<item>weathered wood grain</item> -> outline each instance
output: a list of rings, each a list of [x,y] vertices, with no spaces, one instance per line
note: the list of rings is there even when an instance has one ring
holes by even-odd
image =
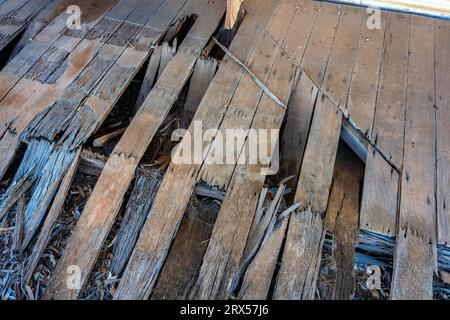
[[[383,54],[383,50],[385,45],[386,25],[388,17],[388,13],[381,10],[381,23],[380,28],[370,29],[366,26],[370,14],[364,11],[363,18],[363,24],[361,27],[361,31],[352,78],[350,86],[348,100],[346,108],[350,116],[358,125],[361,130],[370,138],[371,134],[376,103]]]
[[[320,262],[322,246],[325,234],[322,217],[327,207],[339,137],[342,116],[337,110],[335,105],[322,93],[317,102],[306,148],[295,199],[301,206],[299,210],[291,215],[285,246],[282,258],[282,265],[277,279],[274,297],[276,299],[314,299],[318,269]]]
[[[382,62],[378,93],[371,139],[389,158],[398,168],[402,165],[403,157],[404,123],[405,115],[410,27],[410,16],[391,12],[388,15],[385,45],[382,58]],[[369,146],[366,168],[361,213],[360,227],[364,229],[389,235],[395,235],[397,216],[398,174],[373,148]]]
[[[433,272],[437,267],[436,242],[436,194],[435,185],[436,181],[435,142],[435,79],[434,58],[435,38],[428,36],[436,31],[434,20],[429,20],[423,17],[411,16],[411,34],[409,52],[407,100],[405,130],[403,171],[402,169],[399,221],[395,247],[393,275],[391,287],[391,299],[433,299]]]
[[[360,198],[360,187],[363,181],[364,167],[363,163],[357,157],[347,146],[341,145],[337,153],[334,177],[327,210],[325,218],[325,227],[329,232],[333,233],[333,258],[336,264],[336,276],[333,291],[333,299],[338,300],[352,300],[356,287],[356,281],[354,272],[355,256],[355,247],[358,239]]]
[[[450,245],[450,153],[448,141],[450,134],[450,93],[446,84],[450,83],[450,53],[450,26],[449,21],[436,21],[436,38],[435,42],[436,48],[436,122],[437,146],[436,144],[437,164],[437,189],[436,191],[438,219],[438,243]]]
[[[115,276],[120,276],[128,261],[143,225],[146,219],[152,205],[154,197],[159,187],[161,181],[161,177],[157,172],[153,172],[143,169],[137,171],[135,185],[128,201],[122,222],[112,251],[113,257],[110,267],[111,274]]]
[[[281,46],[286,44],[283,43],[296,11],[296,2],[283,1],[275,10],[266,27],[266,31],[262,36],[261,41],[256,50],[255,62],[249,66],[253,73],[266,84],[270,78],[276,77],[276,73],[285,71],[276,67],[275,63],[283,53]],[[218,135],[225,138],[230,130],[234,130],[238,133],[249,129],[257,111],[259,103],[263,95],[263,91],[253,79],[250,74],[245,74],[238,87],[231,103],[227,109],[225,116],[220,126]],[[200,174],[202,180],[212,186],[227,189],[235,167],[241,152],[246,143],[245,137],[238,137],[229,145],[230,142],[222,139],[215,139],[210,148]]]
[[[149,95],[110,157],[77,225],[63,257],[59,263],[46,298],[54,297],[75,299],[78,295],[80,290],[70,290],[65,286],[66,268],[71,265],[78,265],[82,271],[81,284],[84,285],[119,210],[125,193],[134,175],[135,170],[148,145],[176,99],[191,73],[199,52],[205,46],[211,35],[216,29],[225,9],[222,2],[207,4],[182,44],[177,55],[169,64],[154,88]],[[172,2],[169,10],[163,12],[170,22],[182,6],[180,2]],[[161,18],[156,11],[155,17]]]
[[[355,57],[361,33],[361,28],[364,28],[363,23],[363,12],[360,8],[343,5],[341,8],[339,20],[331,53],[328,62],[321,89],[332,99],[334,103],[341,107],[347,104],[349,86],[352,79],[353,69]]]

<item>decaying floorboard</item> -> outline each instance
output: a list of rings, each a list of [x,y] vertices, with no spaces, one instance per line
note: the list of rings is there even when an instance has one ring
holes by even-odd
[[[37,114],[53,103],[64,95],[64,90],[79,75],[96,53],[95,49],[96,45],[87,41],[79,43],[77,40],[69,38],[61,38],[61,43],[55,43],[55,48],[60,48],[55,50],[59,52],[71,67],[67,69],[53,84],[45,84],[39,85],[33,94],[23,103],[20,99],[16,99],[13,91],[17,90],[17,94],[19,94],[22,81],[15,87],[11,93],[1,103],[7,106],[3,110],[2,114],[5,120],[5,131],[0,142],[0,150],[5,151],[0,158],[0,176],[5,172],[12,160],[15,154],[13,151],[18,145],[20,138],[20,134],[24,129]],[[28,86],[27,79],[22,84]]]
[[[213,79],[217,69],[217,61],[214,59],[207,59],[198,59],[195,66],[191,81],[187,98],[185,104],[184,109],[189,112],[195,113],[204,95]]]
[[[347,6],[345,5],[341,7],[340,16],[332,48],[321,89],[331,98],[335,104],[341,107],[347,105],[348,90],[352,78],[355,56],[360,38],[362,26],[364,29],[363,20],[363,10],[357,7]]]
[[[0,11],[0,51],[6,47],[10,41],[11,41],[22,31],[26,28],[28,23],[34,18],[34,16],[48,4],[50,0],[12,0],[2,4]]]
[[[172,163],[167,171],[153,205],[149,218],[145,224],[142,232],[115,296],[115,299],[143,299],[150,296],[160,271],[182,219],[195,185],[200,168],[200,164],[192,164],[176,165]],[[244,72],[241,67],[229,58],[225,57],[218,72],[213,80],[194,117],[193,123],[202,120],[204,128],[218,128],[226,108],[230,102]],[[249,2],[246,7],[248,14],[238,30],[230,48],[240,60],[246,63],[251,59],[257,42],[274,8],[276,1],[268,0],[262,0],[257,2]],[[191,124],[188,132],[193,133],[195,126]],[[185,138],[181,143],[185,143]]]
[[[159,69],[161,58],[161,46],[156,46],[153,51],[148,64],[147,68],[142,84],[136,103],[135,109],[136,113],[142,105],[146,98],[150,92],[154,84],[157,77],[158,67]]]
[[[297,83],[288,104],[287,118],[282,139],[280,159],[282,159],[280,169],[278,174],[279,180],[289,176],[295,176],[286,183],[288,187],[295,190],[298,181],[300,166],[303,156],[307,140],[315,103],[317,97],[318,89],[308,77],[302,76]],[[300,2],[300,15],[303,11],[304,18],[298,28],[297,35],[298,39],[303,39],[298,48],[302,49],[294,59],[302,61],[309,40],[312,34],[312,30],[316,20],[318,10],[321,5],[311,1]],[[287,48],[290,56],[292,55],[291,48]]]
[[[347,110],[352,119],[357,123],[359,127],[367,137],[371,137],[372,128],[378,89],[380,75],[380,71],[385,43],[386,25],[388,14],[384,11],[380,11],[380,28],[369,29],[367,25],[371,14],[364,11],[363,22],[356,57],[349,93],[347,105]]]
[[[450,154],[448,140],[450,136],[450,93],[447,85],[450,81],[450,25],[449,21],[441,20],[443,21],[436,21],[436,38],[435,42],[436,48],[436,133],[437,137],[436,141],[437,169],[437,185],[436,196],[437,200],[438,242],[441,244],[450,244],[450,190],[449,186],[450,180]]]
[[[264,83],[273,82],[279,72],[285,71],[275,64],[280,57],[285,55],[282,49],[286,44],[284,41],[296,11],[297,2],[282,1],[277,7],[267,25],[265,32],[260,39],[254,55],[255,62],[250,64],[249,69]],[[230,130],[235,130],[241,132],[249,129],[251,125],[258,108],[259,103],[263,96],[263,91],[253,79],[250,74],[245,74],[238,87],[230,104],[227,109],[223,120],[219,128],[221,137],[225,137]],[[223,189],[227,189],[236,164],[242,149],[246,145],[245,136],[236,138],[232,145],[223,145],[231,142],[218,138],[213,141],[206,157],[205,163],[202,168],[200,173],[201,179],[211,186],[217,186]]]
[[[291,215],[284,252],[282,258],[282,265],[278,276],[274,295],[274,299],[314,299],[317,277],[325,231],[323,224],[322,217],[326,210],[330,191],[342,117],[332,102],[322,93],[317,102],[308,141],[305,152],[297,190],[295,198],[295,202],[301,205],[300,209]]]
[[[267,192],[266,188],[262,189],[258,204],[242,260],[238,277],[243,277],[238,293],[238,299],[245,300],[263,300],[267,299],[282,244],[287,226],[289,214],[299,207],[296,205],[282,212],[280,209],[282,199],[286,189],[286,178],[279,186],[276,195],[270,204],[264,209]]]
[[[304,72],[298,80],[297,85],[292,94],[288,107],[288,117],[285,131],[289,124],[290,131],[284,135],[286,152],[282,152],[281,156],[284,164],[287,158],[291,161],[282,168],[283,177],[294,176],[291,180],[287,181],[287,185],[294,187],[297,185],[298,178],[300,171],[300,167],[303,157],[318,91],[318,89],[311,80]],[[282,221],[277,221],[272,234],[268,235],[267,241],[263,244],[246,270],[242,285],[239,292],[239,299],[264,299],[268,298],[269,291],[274,274],[279,255],[288,225],[289,217],[285,217]],[[297,149],[288,148],[290,139],[298,139]],[[258,214],[258,210],[255,216],[255,221]],[[287,152],[287,150],[292,150],[292,152]]]
[[[137,166],[144,153],[160,125],[169,111],[189,77],[200,52],[216,29],[225,11],[225,5],[222,0],[204,5],[195,23],[181,45],[177,54],[169,64],[131,123],[129,127],[111,155],[84,210],[80,219],[77,224],[64,255],[58,264],[46,298],[58,298],[75,299],[81,290],[69,290],[66,285],[66,269],[72,265],[78,265],[81,271],[81,288],[85,284],[102,246],[120,208],[125,193],[134,175]],[[179,10],[180,2],[173,4],[174,14]]]
[[[2,100],[5,96],[14,86],[31,68],[40,58],[43,53],[55,42],[66,28],[66,18],[64,14],[61,14],[54,20],[41,32],[35,37],[33,42],[29,43],[24,49],[1,70],[0,77],[0,100]]]
[[[151,298],[155,300],[180,300],[187,299],[188,295],[197,275],[212,232],[214,223],[216,219],[218,211],[218,205],[205,204],[199,200],[191,201],[186,211],[185,216],[165,262]]]
[[[336,264],[336,276],[333,293],[333,299],[340,300],[352,300],[356,287],[356,281],[354,273],[354,266],[355,262],[354,255],[355,247],[357,242],[359,225],[360,189],[363,180],[364,168],[363,164],[349,148],[343,145],[338,150],[332,187],[325,219],[325,227],[329,232],[333,233],[333,258]]]
[[[122,24],[123,20],[127,19],[138,22],[139,15],[132,13],[139,2],[134,0],[134,5],[124,6],[120,3],[103,17],[93,21],[91,26],[83,26],[82,30],[74,34],[62,35],[42,56],[20,82],[16,86],[13,91],[20,85],[27,86],[30,80],[33,85],[37,83],[39,89],[22,104],[14,95],[10,94],[2,101],[2,105],[7,105],[3,109],[6,128],[0,143],[0,150],[5,151],[0,154],[0,176],[4,173],[12,160],[14,153],[10,151],[15,149],[19,141],[20,135],[24,129],[36,115],[47,107],[57,109],[59,105],[65,105],[69,99],[75,109],[89,93],[102,76],[114,62],[123,50],[116,47],[118,40],[115,33],[120,34],[120,30],[126,28],[127,23]],[[33,80],[37,75],[38,81]],[[62,111],[56,109],[55,113]],[[21,94],[19,89],[16,94]],[[43,122],[46,120],[37,120]]]
[[[410,51],[408,73],[408,80],[403,167],[401,181],[401,190],[399,212],[399,223],[396,240],[393,276],[391,287],[391,299],[433,299],[433,271],[437,269],[436,244],[436,195],[435,185],[436,181],[435,142],[435,69],[434,58],[435,38],[429,36],[435,32],[435,24],[433,20],[417,16],[411,16]]]
[[[145,169],[139,169],[136,176],[136,181],[127,206],[112,252],[113,256],[110,267],[110,271],[113,276],[120,276],[126,265],[136,242],[140,231],[146,219],[161,181],[161,176],[155,171],[149,171]]]
[[[203,300],[208,299],[228,299],[237,286],[237,278],[243,257],[245,247],[257,207],[259,196],[268,172],[268,164],[258,159],[258,164],[252,164],[248,161],[251,157],[248,148],[238,148],[239,161],[234,171],[230,170],[230,181],[228,191],[220,211],[196,282],[190,295],[191,298]],[[277,150],[276,145],[279,137],[270,130],[280,130],[286,109],[282,108],[265,93],[262,97],[252,121],[250,130],[268,130],[269,134],[264,137],[269,139],[264,155],[271,159]],[[267,87],[286,105],[296,80],[297,66],[282,52],[277,55],[274,64],[274,70],[267,83]],[[290,37],[283,45],[296,48],[298,39]],[[292,24],[287,30],[288,34],[296,33],[296,24]],[[291,15],[291,19],[302,19],[302,15]],[[263,143],[259,141],[259,147],[264,149]],[[298,10],[291,10],[287,4],[288,10],[296,12]]]
[[[317,17],[308,46],[301,62],[301,67],[312,79],[318,86],[321,86],[328,61],[331,48],[333,44],[338,22],[341,14],[338,6],[329,3],[323,2],[320,7]]]
[[[386,42],[382,58],[382,64],[371,140],[384,151],[389,158],[399,169],[402,165],[403,157],[404,124],[408,67],[408,56],[410,32],[410,16],[391,12],[388,15],[386,35]],[[395,235],[397,217],[398,189],[399,175],[383,158],[373,147],[369,146],[366,167],[361,213],[360,225],[363,229],[389,235]]]
[[[342,119],[342,115],[336,107],[346,105],[347,98],[355,61],[358,42],[360,38],[362,19],[362,14],[351,7],[344,7],[338,16],[339,18],[335,32],[325,31],[334,35],[330,45],[331,49],[327,63],[316,61],[313,65],[316,69],[304,69],[312,73],[313,80],[323,81],[322,85],[325,91],[319,93],[319,97],[315,107],[314,116],[302,165],[295,199],[295,203],[300,203],[300,210],[291,216],[285,247],[282,259],[282,266],[277,281],[274,297],[278,299],[314,299],[319,264],[325,232],[322,219],[327,207],[337,147]],[[311,40],[312,50],[317,47],[317,43],[323,36],[317,33]],[[329,100],[324,92],[332,93],[333,101]],[[326,27],[331,21],[327,21],[322,23]],[[348,38],[353,40],[349,42],[341,41]],[[309,61],[313,62],[313,57],[309,57]],[[329,25],[324,30],[330,29]]]

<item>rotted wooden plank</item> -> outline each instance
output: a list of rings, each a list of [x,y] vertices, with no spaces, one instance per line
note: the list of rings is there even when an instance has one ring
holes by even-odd
[[[282,139],[280,159],[282,159],[278,176],[280,180],[293,175],[295,177],[286,183],[288,187],[295,190],[298,181],[300,166],[303,156],[314,109],[315,102],[318,90],[314,84],[304,73],[300,78],[293,92],[288,105],[287,118]],[[312,1],[302,1],[300,4],[300,10],[298,14],[303,14],[304,18],[298,28],[298,32],[296,37],[303,39],[298,49],[300,49],[296,57],[293,57],[292,48],[287,48],[289,55],[294,59],[301,61],[305,53],[309,40],[313,35],[312,30],[317,18],[318,11],[320,8],[320,4]]]
[[[344,5],[341,7],[340,16],[333,44],[333,48],[329,58],[325,76],[322,85],[322,89],[333,101],[337,105],[341,107],[347,105],[348,92],[353,72],[355,57],[359,42],[361,33],[361,28],[364,28],[363,22],[363,11],[361,8]]]
[[[317,14],[317,19],[313,28],[312,35],[305,52],[300,66],[312,79],[318,86],[321,86],[326,68],[328,63],[330,53],[335,37],[337,25],[341,14],[338,5],[323,2]]]
[[[106,165],[75,229],[62,259],[58,264],[46,298],[58,298],[75,299],[81,290],[69,290],[66,285],[66,269],[72,265],[78,265],[81,271],[81,288],[84,285],[96,260],[105,239],[114,221],[123,200],[124,195],[134,175],[137,165],[156,132],[190,75],[198,55],[218,26],[225,9],[224,2],[216,1],[205,6],[192,28],[183,42],[178,53],[169,64],[113,152]],[[169,2],[171,10],[163,11],[167,16],[175,17],[182,5],[179,1],[175,2]]]
[[[11,104],[4,110],[10,112],[9,116],[5,116],[4,133],[0,143],[0,149],[7,151],[0,156],[0,176],[3,175],[12,160],[19,136],[32,119],[46,108],[54,114],[64,113],[66,109],[57,108],[69,100],[72,108],[76,108],[85,99],[124,50],[128,42],[138,30],[137,28],[139,15],[133,15],[133,11],[140,1],[134,0],[134,5],[129,4],[126,10],[113,8],[105,17],[94,20],[92,29],[85,27],[88,32],[78,32],[75,37],[63,35],[55,45],[55,50],[49,49],[16,86],[37,83],[40,89],[29,97],[26,103],[20,104],[20,99],[5,97],[4,101]],[[126,28],[130,33],[120,38],[118,34]],[[38,117],[35,122],[42,122],[41,127],[45,124],[45,120]],[[137,22],[135,24],[121,22],[126,19]],[[124,20],[113,20],[112,17],[120,17]],[[56,129],[59,127],[53,123],[49,125]],[[125,39],[125,43],[118,43],[119,39]],[[37,76],[42,77],[40,81],[33,78]],[[50,136],[49,141],[54,140]]]
[[[334,167],[337,146],[339,139],[342,116],[336,107],[346,104],[360,33],[362,21],[362,10],[349,7],[344,7],[340,13],[335,35],[327,65],[320,61],[312,64],[316,66],[312,80],[319,79],[319,85],[323,74],[323,89],[331,95],[333,102],[321,91],[316,104],[312,123],[301,169],[296,195],[294,201],[301,204],[300,209],[290,219],[285,248],[282,259],[282,266],[277,281],[274,297],[278,299],[314,299],[316,283],[325,231],[322,219],[327,207]],[[311,41],[312,49],[317,48],[317,41]],[[323,35],[319,34],[313,36],[320,40]]]
[[[126,39],[122,46],[118,46],[112,43],[120,43],[120,37],[115,37],[115,30],[120,30],[121,20],[113,20],[109,18],[112,30],[101,27],[91,30],[85,43],[89,46],[94,44],[102,46],[94,53],[87,56],[95,57],[88,66],[65,91],[65,98],[50,107],[47,111],[42,113],[28,129],[26,136],[29,140],[29,148],[14,179],[20,179],[24,172],[31,172],[39,177],[31,190],[32,195],[27,208],[27,217],[23,247],[27,246],[52,202],[60,182],[71,163],[75,160],[77,147],[95,130],[97,122],[90,118],[92,113],[87,112],[85,108],[76,109],[97,84],[99,84],[94,94],[102,93],[102,83],[107,82],[107,77],[102,79],[103,76],[124,50],[129,40],[133,39],[134,35],[138,30],[136,26],[130,29],[135,31],[125,35]],[[124,12],[123,8],[111,11],[110,14],[117,14],[124,19],[129,19],[135,23],[128,23],[142,28],[148,19],[144,12],[150,13],[159,7],[158,3],[143,10],[139,7],[139,12],[131,13],[140,2],[136,2]],[[112,96],[107,98],[114,100],[119,98],[113,94],[120,94],[122,83],[109,92]],[[121,66],[126,65],[128,58],[136,62],[136,55],[130,57],[118,58],[118,62]],[[52,142],[62,142],[63,148],[56,148]],[[121,77],[116,76],[117,81],[124,81],[123,77],[128,73],[124,73]],[[39,163],[39,168],[34,172],[33,163]],[[63,125],[63,129],[56,127],[55,120],[58,125]],[[73,133],[74,131],[79,135],[77,140]],[[58,141],[58,132],[63,133]],[[97,121],[102,120],[100,113]],[[70,112],[71,108],[78,113]],[[54,127],[55,131],[47,130]],[[61,121],[56,120],[59,116]],[[68,124],[65,128],[63,123]]]
[[[411,16],[411,34],[409,50],[407,100],[404,145],[404,155],[401,185],[399,220],[395,247],[393,275],[391,287],[391,299],[433,299],[433,272],[437,271],[436,234],[436,192],[435,185],[436,181],[435,104],[435,37],[431,36],[435,31],[435,20],[417,16]]]
[[[48,4],[50,0],[34,0],[26,2],[22,7],[20,1],[11,1],[1,6],[7,9],[9,5],[16,3],[20,5],[16,8],[16,9],[4,15],[0,12],[0,50],[2,50],[24,30],[36,14],[44,7]],[[1,8],[0,11],[3,11]]]
[[[295,198],[295,202],[301,205],[298,211],[291,215],[282,261],[282,265],[277,279],[274,298],[284,300],[298,299],[307,300],[314,299],[317,278],[325,232],[322,219],[327,207],[339,137],[342,115],[338,111],[334,103],[321,93],[316,105],[308,141],[306,148]]]
[[[351,117],[367,137],[371,137],[372,128],[375,110],[377,94],[379,87],[379,83],[383,51],[385,45],[386,25],[389,14],[385,11],[381,11],[380,24],[379,28],[375,28],[371,29],[366,25],[369,20],[371,14],[364,11],[363,22],[359,44],[356,54],[356,59],[349,92],[348,101],[346,108]]]
[[[32,42],[31,42],[2,69],[0,73],[0,100],[2,100],[5,96],[14,86],[31,68],[40,58],[44,52],[48,50],[54,42],[58,40],[59,36],[63,33],[66,28],[66,16],[62,13],[37,35]]]
[[[264,242],[245,272],[242,285],[239,292],[239,299],[254,300],[267,299],[284,239],[289,220],[289,216],[276,220],[272,233],[267,236],[267,240]],[[294,154],[289,157],[291,164],[284,167],[282,177],[294,176],[293,180],[298,180],[298,175],[300,171],[299,165],[302,162],[311,121],[318,92],[318,89],[306,74],[302,73],[298,81],[295,89],[288,105],[288,123],[293,114],[302,116],[291,118],[292,124],[290,135],[297,137],[301,144]],[[288,180],[287,185],[292,186],[292,182]],[[295,110],[291,113],[291,108]]]
[[[450,120],[450,93],[446,84],[450,83],[450,53],[450,25],[449,21],[441,20],[436,22],[436,38],[435,42],[436,48],[436,104],[437,162],[437,195],[438,227],[438,242],[441,244],[450,244],[450,192],[449,188],[450,180],[450,149],[448,143],[448,138],[450,135],[450,130],[449,126]]]
[[[382,64],[371,141],[383,151],[397,168],[401,167],[403,159],[403,143],[407,80],[409,40],[410,34],[410,16],[391,12],[388,15],[385,45],[382,58]],[[396,231],[398,186],[399,177],[398,173],[373,147],[369,146],[363,191],[360,227],[367,230],[394,236]]]
[[[172,164],[167,171],[155,200],[148,219],[142,232],[114,299],[140,299],[147,298],[152,292],[164,261],[168,253],[172,241],[177,231],[195,185],[200,168],[200,164]],[[193,121],[203,121],[204,128],[218,128],[223,117],[225,108],[230,102],[244,72],[231,58],[225,57],[218,72],[208,90],[197,111]],[[257,2],[250,2],[246,8],[248,13],[237,33],[231,45],[231,49],[242,61],[247,62],[251,59],[257,42],[274,8],[276,1],[268,0],[264,0]],[[194,133],[194,125],[190,124],[189,132]],[[181,143],[185,142],[185,138]]]

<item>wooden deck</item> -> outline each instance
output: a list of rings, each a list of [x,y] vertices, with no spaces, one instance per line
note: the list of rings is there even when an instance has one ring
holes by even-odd
[[[203,58],[218,48],[210,38],[217,37],[225,15],[226,0],[119,0],[77,30],[67,29],[64,12],[56,16],[0,71],[0,179],[6,188],[0,200],[0,227],[8,229],[17,243],[15,250],[24,257],[22,283],[33,286],[33,275],[63,207],[84,151],[142,68],[145,74],[136,114],[117,136],[119,140],[100,167],[101,172],[43,295],[38,298],[73,299],[81,297],[114,225],[122,223],[114,253],[123,260],[114,262],[114,299],[231,299],[317,299],[317,283],[327,234],[333,234],[333,255],[337,265],[334,299],[350,299],[355,291],[353,252],[358,245],[358,230],[394,238],[390,299],[433,299],[433,278],[450,269],[442,256],[450,242],[450,129],[450,21],[411,14],[382,11],[379,28],[368,29],[370,14],[363,7],[308,0],[247,0],[242,4],[246,11],[221,62]],[[145,159],[160,146],[155,138],[182,96],[186,95],[187,132],[193,135],[200,120],[204,129],[218,129],[202,144],[204,152],[193,164],[170,163],[156,183],[153,176],[145,173]],[[209,163],[220,145],[217,136],[230,129],[281,130],[280,169],[276,176],[262,174],[265,165],[239,161],[226,165]],[[0,0],[0,17],[0,44],[0,50],[26,26],[17,24],[17,31],[4,33],[12,18],[27,21],[46,5],[48,1]],[[193,196],[220,190],[218,210],[191,208]],[[74,265],[81,270],[79,288],[67,287],[67,272]],[[246,141],[236,141],[235,159],[247,160]],[[361,161],[340,146],[344,139]],[[274,182],[279,186],[272,196],[266,187]],[[186,135],[179,145],[195,144]],[[272,146],[268,149],[271,157],[279,151]],[[18,158],[18,150],[25,144],[25,153]]]

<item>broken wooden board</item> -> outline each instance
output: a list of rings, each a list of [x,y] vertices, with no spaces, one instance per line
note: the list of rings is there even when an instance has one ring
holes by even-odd
[[[82,101],[109,66],[116,59],[115,54],[120,54],[120,50],[115,50],[111,43],[116,30],[120,30],[121,21],[125,19],[136,8],[132,5],[123,8],[119,5],[102,17],[93,21],[91,25],[86,25],[76,34],[62,35],[36,62],[1,103],[4,107],[2,109],[2,117],[5,122],[3,135],[0,141],[0,150],[5,150],[0,158],[0,176],[2,176],[12,160],[14,153],[6,150],[14,150],[18,143],[22,132],[34,117],[48,106],[52,108],[53,103],[58,107],[58,100],[62,105],[68,98],[76,105]],[[23,94],[21,87],[29,87],[30,83],[35,89],[35,93],[24,91],[29,94]],[[77,97],[73,96],[78,90],[83,92]],[[133,20],[133,14],[128,18]],[[135,6],[139,3],[134,1]],[[28,51],[28,47],[23,49]],[[17,95],[23,99],[18,99]]]
[[[422,17],[411,16],[411,34],[409,51],[407,101],[406,113],[403,168],[401,179],[401,188],[399,212],[399,223],[396,240],[394,259],[393,277],[391,287],[391,299],[433,299],[433,271],[437,269],[436,240],[436,195],[435,185],[436,181],[435,106],[435,69],[434,59],[435,37],[429,37],[435,31],[435,22]]]
[[[250,128],[261,100],[264,95],[263,91],[254,80],[250,74],[245,74],[236,91],[219,128],[220,132],[216,134],[219,138],[215,139],[209,149],[200,173],[201,179],[208,184],[223,189],[227,189],[235,167],[238,161],[241,151],[246,145],[245,135],[237,136]],[[296,4],[283,1],[275,10],[256,49],[255,60],[249,67],[256,76],[265,84],[272,83],[278,72],[285,71],[275,64],[284,54],[282,46],[286,46],[284,41],[296,11]],[[228,135],[231,130],[236,133],[235,139],[229,139]]]
[[[198,59],[195,66],[191,80],[188,95],[186,99],[184,109],[190,112],[195,113],[203,97],[214,77],[217,69],[217,61],[213,59]]]
[[[163,263],[169,251],[172,240],[175,236],[197,180],[200,165],[196,164],[175,165],[172,163],[169,167],[161,185],[148,219],[144,227],[116,294],[115,299],[143,299],[150,296]],[[223,108],[229,104],[244,72],[236,63],[226,56],[213,80],[194,117],[193,124],[196,120],[203,121],[204,128],[215,128],[219,126],[224,113]],[[274,8],[276,1],[264,0],[257,3],[251,1],[246,8],[248,13],[237,32],[236,36],[232,43],[231,48],[241,61],[247,62],[251,59],[256,43]],[[191,124],[188,132],[193,133],[195,126]]]
[[[223,1],[206,4],[199,13],[198,18],[181,45],[177,54],[168,65],[115,149],[107,162],[94,190],[77,225],[63,257],[57,267],[47,297],[75,299],[81,290],[69,290],[65,284],[67,266],[78,265],[81,271],[81,288],[85,284],[105,239],[114,221],[123,200],[124,195],[134,175],[135,169],[157,130],[172,106],[191,73],[198,55],[218,26],[225,9]],[[171,4],[173,9],[165,14],[170,17],[169,13],[176,14],[181,6],[178,2]]]
[[[27,27],[28,23],[34,18],[36,14],[46,6],[51,0],[10,0],[0,6],[0,51],[2,50]]]
[[[383,54],[380,78],[371,141],[380,148],[397,168],[401,167],[403,160],[404,119],[406,100],[409,40],[410,32],[410,16],[391,12],[388,15],[386,35],[386,42]],[[397,207],[398,185],[399,176],[397,171],[387,162],[383,158],[373,147],[369,147],[366,168],[361,211],[361,228],[371,231],[389,235],[395,235],[397,216]]]
[[[32,174],[33,184],[31,190],[31,196],[26,212],[24,246],[28,244],[36,231],[50,204],[60,182],[64,174],[75,155],[77,147],[87,139],[102,119],[101,107],[108,110],[105,106],[101,104],[102,100],[98,99],[92,109],[89,104],[91,99],[101,95],[104,91],[103,82],[108,83],[108,77],[101,78],[106,73],[115,71],[114,64],[117,59],[122,78],[114,75],[114,79],[118,82],[113,91],[109,91],[104,102],[114,104],[123,91],[129,80],[123,67],[136,62],[139,53],[132,54],[129,58],[126,54],[119,56],[125,51],[125,47],[139,29],[139,21],[142,27],[147,20],[143,10],[136,11],[134,6],[121,8],[119,3],[118,10],[113,9],[108,15],[109,25],[112,29],[111,33],[106,32],[106,42],[101,42],[104,30],[97,34],[95,29],[88,34],[94,34],[94,46],[101,44],[101,49],[94,55],[92,51],[88,57],[95,57],[87,66],[64,91],[63,97],[38,115],[28,127],[20,139],[29,141],[29,146],[9,190],[25,176]],[[126,18],[136,24],[127,23],[121,24],[121,20],[111,20],[116,16]],[[1,206],[8,206],[11,202],[8,190]],[[91,97],[84,102],[86,98],[98,83],[98,87]],[[131,34],[122,36],[123,29],[129,30],[132,25]],[[13,158],[9,152],[9,158],[3,159],[1,163],[5,164]],[[158,7],[158,2],[155,6],[146,7],[150,12]],[[133,5],[142,4],[142,0],[136,0]],[[136,70],[130,67],[131,71],[130,80]],[[65,146],[61,148],[55,147],[54,143]],[[98,113],[99,117],[95,119],[94,110]],[[29,118],[25,117],[20,119],[22,123]],[[27,110],[27,115],[33,116],[33,113]],[[13,141],[14,135],[6,143]],[[25,188],[19,192],[26,192]],[[82,108],[77,108],[83,103]],[[108,85],[107,90],[112,87]]]
[[[288,107],[288,117],[285,131],[283,148],[286,149],[281,154],[282,163],[286,164],[281,167],[281,172],[280,177],[286,177],[293,176],[293,178],[287,182],[287,186],[294,188],[296,187],[305,149],[313,113],[318,92],[318,89],[307,75],[304,72],[300,77],[292,94]],[[239,299],[259,300],[268,298],[269,291],[275,271],[276,267],[288,224],[289,216],[276,222],[273,231],[264,242],[245,272],[239,292]],[[257,219],[258,211],[256,211],[255,220]],[[293,144],[298,147],[292,148]],[[286,131],[288,127],[290,131]]]
[[[255,165],[249,164],[245,147],[239,156],[248,161],[239,161],[232,175],[227,195],[223,204],[210,241],[196,285],[191,296],[197,299],[205,299],[209,297],[221,299],[227,299],[236,288],[238,279],[240,265],[244,258],[244,249],[258,202],[258,197],[268,171],[262,163]],[[288,100],[295,82],[295,64],[301,62],[301,57],[307,42],[308,38],[296,37],[299,23],[305,21],[305,13],[303,5],[294,17],[283,47],[294,48],[291,56],[299,58],[293,59],[282,51],[275,61],[273,74],[269,79],[267,86],[274,91],[274,96],[281,97],[283,102]],[[252,123],[251,130],[279,130],[284,116],[284,110],[266,95],[263,95]],[[276,142],[272,145],[269,141],[267,151],[269,160],[274,155]],[[295,47],[299,50],[301,54],[295,53]],[[272,141],[279,138],[272,136]],[[312,24],[305,24],[312,28]],[[313,7],[311,2],[309,8]],[[307,77],[306,73],[301,75]]]
[[[310,133],[302,165],[295,201],[301,205],[300,209],[291,215],[285,246],[282,258],[282,265],[278,276],[274,295],[274,299],[314,299],[316,283],[322,248],[325,235],[325,230],[323,225],[322,216],[326,211],[333,173],[334,164],[336,155],[342,116],[333,103],[322,93],[317,101]]]

